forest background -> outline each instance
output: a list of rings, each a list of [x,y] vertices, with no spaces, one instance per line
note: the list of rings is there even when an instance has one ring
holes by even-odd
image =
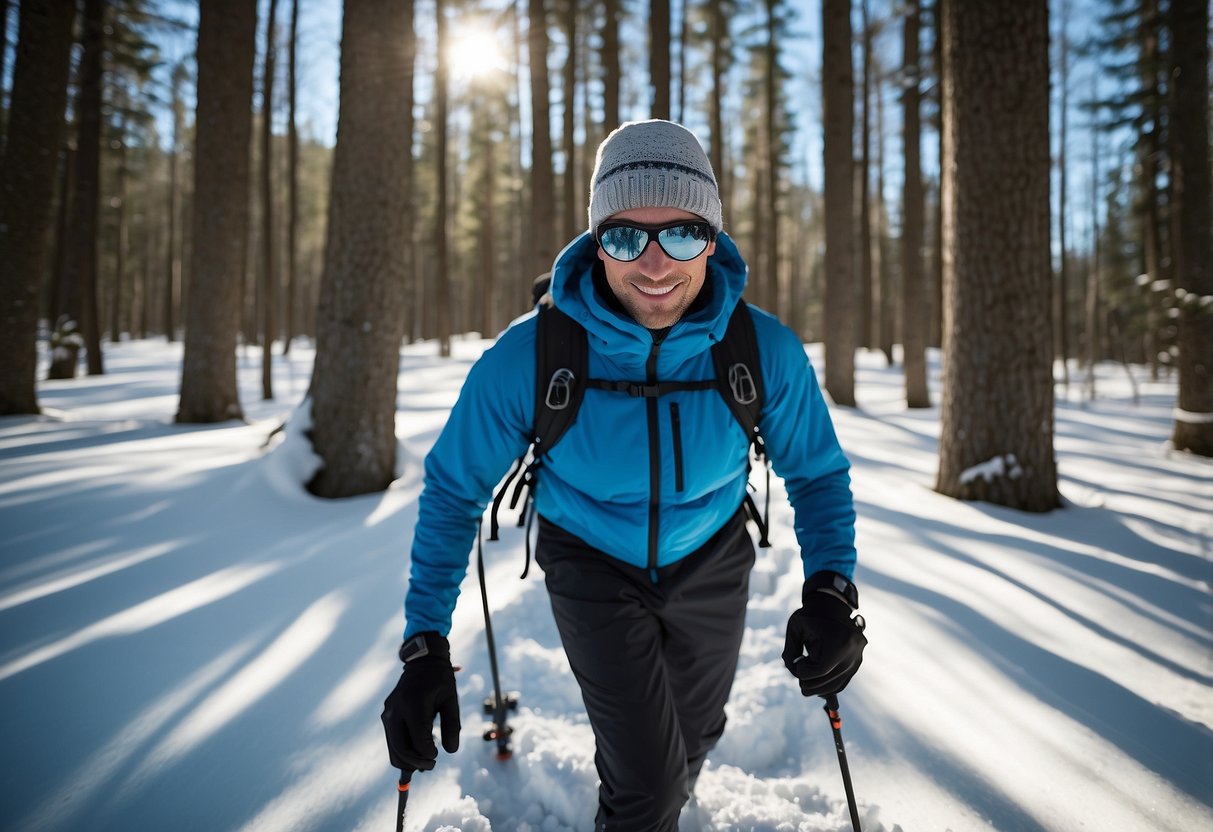
[[[1200,0],[1054,0],[1050,3],[736,0],[584,0],[361,2],[111,0],[1,0],[4,147],[0,215],[0,413],[36,413],[35,349],[52,350],[51,378],[103,373],[106,342],[156,337],[185,340],[179,422],[209,422],[242,416],[235,380],[236,349],[260,348],[264,398],[273,398],[271,357],[302,337],[316,339],[311,436],[326,466],[309,487],[337,497],[383,488],[393,479],[396,370],[401,343],[435,338],[445,356],[455,333],[492,335],[529,307],[530,287],[565,243],[583,231],[594,149],[609,130],[627,118],[666,117],[687,123],[706,143],[720,182],[726,225],[751,266],[747,298],[825,346],[825,388],[835,405],[855,406],[854,352],[871,349],[904,366],[908,407],[928,407],[924,350],[944,349],[939,491],[1038,511],[1059,506],[1052,449],[1054,395],[1096,396],[1093,371],[1072,379],[1070,359],[1148,364],[1152,375],[1178,374],[1174,445],[1205,455],[1213,454],[1213,272],[1210,267],[1208,5]]]

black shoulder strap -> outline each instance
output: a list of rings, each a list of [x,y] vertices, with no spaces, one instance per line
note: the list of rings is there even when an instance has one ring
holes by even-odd
[[[588,372],[588,341],[585,329],[565,313],[550,304],[539,305],[536,339],[536,394],[533,441],[537,458],[555,446],[573,423],[584,396]]]
[[[722,397],[747,436],[754,442],[759,441],[758,433],[759,421],[764,402],[764,391],[757,337],[748,305],[740,300],[730,318],[724,338],[713,346],[712,355],[716,373],[716,384]]]
[[[499,540],[499,510],[509,494],[511,510],[516,508],[525,490],[526,496],[517,525],[528,524],[528,514],[536,472],[542,463],[542,455],[552,448],[573,424],[584,395],[588,371],[588,342],[585,329],[547,300],[538,303],[535,357],[535,405],[529,451],[519,458],[508,476],[499,486],[494,498],[490,515],[490,541]],[[527,538],[527,565],[523,577],[528,573],[530,557],[528,533]],[[526,463],[528,452],[532,461]]]
[[[765,510],[761,513],[748,489],[744,500],[745,510],[759,530],[759,547],[769,548],[770,468],[759,423],[765,399],[765,394],[756,332],[748,305],[743,301],[739,301],[732,314],[723,339],[712,347],[712,352],[716,375],[716,387],[751,443],[759,460],[763,462],[767,477]]]

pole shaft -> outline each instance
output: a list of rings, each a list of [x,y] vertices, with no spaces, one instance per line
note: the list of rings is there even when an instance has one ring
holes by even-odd
[[[396,816],[396,832],[404,832],[405,827],[411,776],[411,772],[407,773],[402,772],[398,785],[398,802]]]
[[[836,695],[832,694],[825,697],[826,704],[824,709],[830,721],[846,795],[852,824],[854,832],[862,832],[844,745],[841,733],[841,719]]]

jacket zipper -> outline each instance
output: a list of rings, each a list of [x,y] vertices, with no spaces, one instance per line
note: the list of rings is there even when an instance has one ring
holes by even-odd
[[[675,472],[675,490],[681,493],[684,489],[683,451],[682,445],[680,411],[678,403],[671,402],[670,409],[674,456]]]
[[[646,398],[646,405],[649,436],[650,470],[649,530],[648,543],[648,566],[651,580],[656,584],[657,574],[660,497],[661,483],[661,464],[659,422],[659,402],[656,396]],[[651,385],[657,384],[657,361],[662,339],[654,336],[652,348],[646,363],[646,382]]]

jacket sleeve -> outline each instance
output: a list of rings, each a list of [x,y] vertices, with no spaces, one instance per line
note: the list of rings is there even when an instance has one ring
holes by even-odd
[[[855,510],[850,484],[850,464],[838,442],[827,406],[803,346],[794,333],[768,314],[755,310],[755,320],[763,369],[765,401],[759,424],[774,471],[785,481],[787,494],[794,512],[794,529],[801,551],[805,576],[826,569],[852,578],[855,566]]]
[[[410,574],[404,605],[406,623],[405,637],[432,630],[446,636],[480,520],[496,485],[527,446],[532,420],[534,385],[534,317],[510,327],[471,369],[446,424],[424,462],[424,486],[420,496],[411,554]]]

